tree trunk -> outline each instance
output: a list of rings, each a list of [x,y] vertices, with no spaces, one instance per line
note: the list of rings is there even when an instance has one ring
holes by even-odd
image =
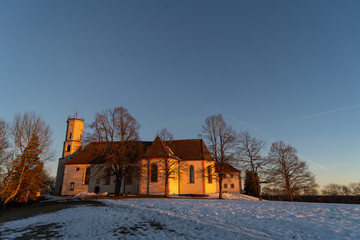
[[[291,201],[293,201],[293,195],[291,189],[289,189],[288,192],[290,200]]]
[[[262,201],[261,191],[260,184],[259,182],[257,185],[258,196],[260,201]]]
[[[170,177],[166,176],[165,183],[165,196],[166,198],[169,197],[169,178]]]
[[[150,189],[150,161],[151,160],[147,159],[147,196],[149,196],[150,191],[149,187]]]
[[[116,178],[115,187],[115,196],[118,196],[118,191],[119,185],[118,187],[119,183],[118,178]]]
[[[122,178],[121,177],[117,177],[116,179],[115,194],[116,196],[120,196],[121,193],[122,181],[121,182]]]
[[[169,172],[170,171],[169,166],[168,159],[169,158],[165,157],[165,196],[166,198],[169,197]]]
[[[289,177],[287,177],[285,178],[286,184],[286,189],[288,193],[290,200],[291,201],[293,201],[293,196],[291,188],[290,183]]]
[[[13,198],[16,196],[20,189],[20,187],[22,183],[24,178],[26,165],[27,164],[24,164],[28,162],[24,162],[22,168],[21,173],[18,181],[16,189],[12,192],[10,196],[7,197],[3,203],[4,203],[4,208],[8,202]]]
[[[219,199],[222,199],[222,179],[223,181],[222,177],[219,177]]]
[[[123,193],[127,194],[126,193],[126,181],[124,179],[123,189]],[[126,177],[125,176],[125,178],[126,178]]]

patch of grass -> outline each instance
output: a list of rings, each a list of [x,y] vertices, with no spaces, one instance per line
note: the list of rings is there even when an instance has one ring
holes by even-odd
[[[18,233],[24,233],[19,237],[13,238],[16,239],[45,239],[60,238],[63,236],[56,230],[63,227],[62,226],[62,225],[57,223],[53,223],[51,224],[35,225],[29,226],[26,228],[19,230],[20,229],[11,230],[7,230],[3,232],[0,233],[0,237],[5,234],[10,234],[15,232]]]
[[[114,230],[113,229],[114,235],[114,236],[118,236],[118,234],[125,235],[135,235],[134,232],[136,232],[138,229],[147,230],[150,228],[144,223],[138,223],[133,226],[129,227],[126,227],[122,226]]]
[[[163,225],[159,222],[153,220],[151,221],[150,222],[150,226],[155,229],[158,230],[163,230]]]
[[[114,230],[113,229],[114,235],[114,236],[118,236],[119,234],[124,235],[136,235],[135,232],[137,232],[139,230],[147,231],[151,229],[152,228],[159,231],[166,230],[163,225],[159,222],[154,220],[149,221],[151,222],[141,222],[129,227],[122,226]],[[175,232],[175,230],[167,230],[170,232]]]

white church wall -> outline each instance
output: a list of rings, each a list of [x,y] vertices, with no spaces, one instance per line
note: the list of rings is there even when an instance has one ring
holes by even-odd
[[[88,184],[85,184],[85,172],[87,167],[90,167],[90,164],[72,164],[68,165],[65,165],[64,177],[62,189],[62,195],[75,195],[81,192],[88,192]],[[73,185],[73,190],[72,188]]]

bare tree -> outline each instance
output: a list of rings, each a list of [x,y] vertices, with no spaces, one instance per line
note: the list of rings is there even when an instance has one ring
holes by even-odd
[[[170,141],[174,140],[173,134],[170,133],[167,129],[168,128],[164,128],[160,130],[157,134],[158,138],[159,136],[161,140],[165,143],[168,141]]]
[[[351,189],[345,185],[335,184],[336,183],[332,183],[323,187],[323,188],[321,191],[322,194],[326,196],[349,196],[351,193]]]
[[[236,143],[236,134],[232,127],[225,122],[221,114],[213,115],[206,118],[204,124],[202,125],[201,132],[199,136],[205,139],[210,152],[215,161],[222,164],[217,166],[224,166],[224,164],[232,162],[234,159],[234,155]],[[216,170],[218,176],[217,180],[219,185],[219,198],[222,199],[222,184],[223,180],[226,175],[225,169],[227,168],[219,167]]]
[[[110,109],[96,114],[95,121],[90,126],[91,131],[88,135],[88,142],[97,142],[102,143],[96,145],[95,153],[104,159],[105,163],[97,166],[102,166],[98,170],[104,173],[104,178],[109,172],[116,177],[115,195],[120,195],[122,188],[122,180],[129,174],[133,172],[139,172],[138,162],[142,153],[142,148],[141,144],[138,140],[139,138],[138,133],[140,125],[132,115],[128,111],[128,110],[122,107],[118,107],[114,109]]]
[[[43,188],[42,190],[47,194],[48,194],[52,195],[54,192],[55,191],[56,177],[49,175],[49,173],[47,172],[45,172],[45,178],[43,184]]]
[[[160,178],[164,179],[164,187],[165,197],[169,197],[169,185],[170,179],[174,179],[179,178],[180,170],[184,169],[185,165],[183,161],[176,156],[172,150],[173,145],[171,141],[162,141],[158,136],[153,143],[161,145],[160,146],[160,152],[163,153],[159,155],[159,159],[156,162],[152,162],[155,163],[158,167],[159,173],[161,173]]]
[[[350,182],[349,187],[351,191],[352,195],[356,196],[360,196],[360,182],[355,182],[357,183],[351,183]]]
[[[161,177],[164,179],[165,186],[165,197],[169,197],[169,183],[170,179],[174,179],[178,177],[179,177],[179,173],[180,171],[184,166],[183,162],[177,157],[176,157],[171,149],[171,145],[170,141],[174,140],[173,134],[171,134],[166,128],[162,128],[157,134],[158,135],[156,136],[160,138],[160,142],[163,153],[163,157],[161,160],[157,161],[157,165],[159,166],[159,170],[163,173]]]
[[[3,174],[5,173],[5,169],[7,164],[7,162],[9,159],[9,152],[7,151],[10,145],[9,146],[8,135],[8,127],[5,121],[4,121],[0,119],[0,189],[3,178]]]
[[[11,160],[8,166],[8,171],[2,188],[0,192],[1,198],[4,205],[11,200],[16,199],[19,201],[26,201],[34,195],[41,189],[45,175],[43,167],[45,161],[50,160],[53,155],[50,147],[52,142],[50,128],[36,113],[26,113],[22,115],[17,113],[10,127],[10,132],[13,143],[13,152]]]
[[[270,165],[271,173],[273,177],[271,185],[275,186],[280,189],[285,190],[289,198],[292,202],[294,194],[301,190],[303,190],[316,187],[315,178],[313,174],[309,171],[306,162],[299,160],[297,156],[297,150],[290,145],[286,145],[281,141],[272,144],[269,154],[268,158]]]
[[[348,186],[344,185],[332,183],[329,184],[324,186],[321,191],[322,195],[329,196],[351,196],[349,195],[356,196],[360,196],[360,182],[355,182],[347,185]]]
[[[237,159],[242,167],[248,170],[247,175],[249,175],[246,177],[257,182],[251,184],[256,184],[257,191],[257,195],[261,201],[262,200],[261,193],[261,188],[260,183],[267,183],[269,180],[265,172],[266,167],[268,162],[266,160],[261,154],[261,151],[265,148],[265,143],[261,140],[257,140],[256,138],[252,138],[246,130],[245,132],[240,132],[238,136]]]

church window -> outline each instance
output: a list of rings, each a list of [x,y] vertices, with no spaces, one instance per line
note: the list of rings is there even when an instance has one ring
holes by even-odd
[[[74,187],[75,183],[74,182],[70,182],[70,191],[74,191]]]
[[[111,174],[111,170],[108,170],[106,173],[104,180],[104,185],[110,185]]]
[[[190,166],[189,171],[190,183],[194,183],[194,166]]]
[[[70,152],[71,148],[71,146],[69,144],[67,147],[67,152]]]
[[[69,139],[73,138],[72,137],[72,133],[69,134]]]
[[[77,167],[76,166],[75,171],[80,171],[80,169],[81,168]]]
[[[125,180],[125,184],[128,185],[132,185],[132,177],[133,177],[131,172],[130,172],[128,173],[127,174]]]
[[[158,180],[158,168],[156,164],[152,164],[151,167],[151,182],[157,182]]]
[[[230,174],[230,178],[233,178],[233,174]]]
[[[90,180],[90,169],[91,171],[90,167],[87,167],[85,170],[84,181],[84,185],[88,185]]]
[[[231,188],[233,189],[234,188],[234,184],[231,184]]]
[[[213,182],[212,179],[213,181],[212,170],[212,166],[208,166],[207,170],[208,172],[208,183],[212,183]]]
[[[227,188],[227,184],[224,184],[224,188]]]

